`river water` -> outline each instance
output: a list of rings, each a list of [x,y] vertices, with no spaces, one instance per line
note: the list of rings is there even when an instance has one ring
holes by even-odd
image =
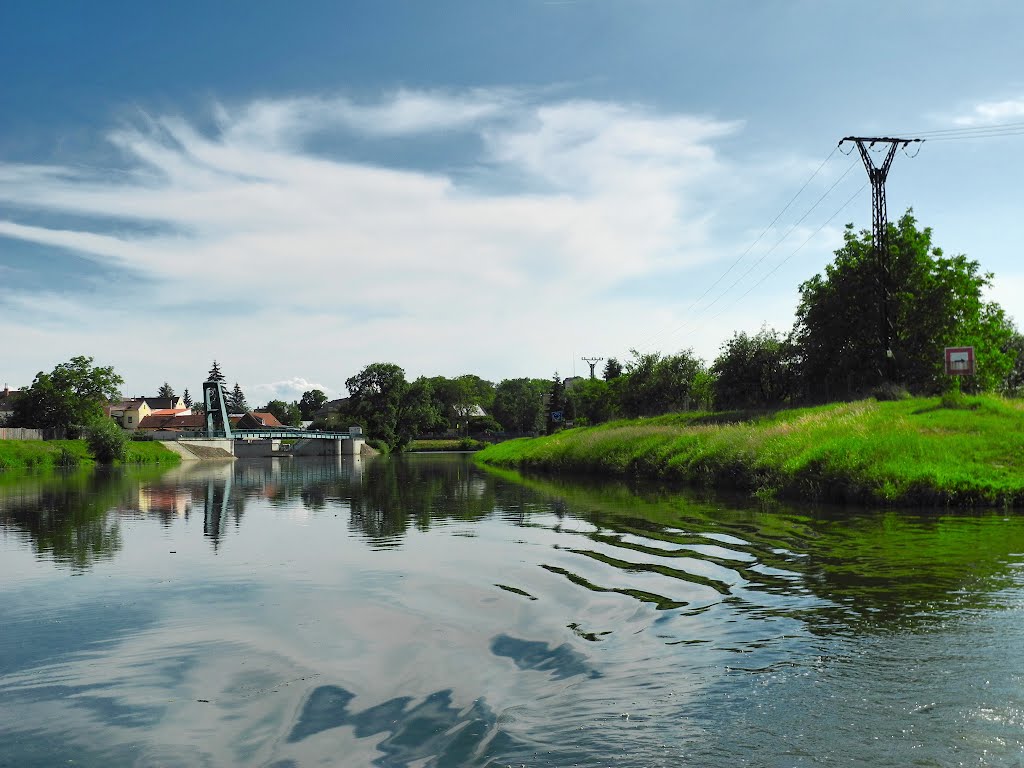
[[[415,768],[450,766],[1024,766],[1024,516],[1016,514],[801,509],[659,489],[536,479],[480,471],[465,456],[437,454],[400,458],[242,461],[158,471],[0,477],[0,766],[369,766]]]

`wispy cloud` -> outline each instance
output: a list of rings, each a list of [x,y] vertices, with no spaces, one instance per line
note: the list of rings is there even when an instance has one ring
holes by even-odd
[[[953,118],[953,123],[960,126],[971,127],[977,126],[996,125],[1024,118],[1024,99],[1007,99],[1007,100],[984,102],[976,104],[966,113],[958,115]]]
[[[156,339],[188,340],[202,370],[213,357],[238,359],[234,374],[249,390],[280,396],[318,380],[336,394],[345,378],[373,359],[390,359],[418,372],[539,375],[585,348],[626,349],[664,312],[637,299],[608,299],[620,281],[712,259],[711,210],[730,169],[715,143],[741,129],[739,122],[657,112],[631,105],[590,101],[534,102],[513,90],[480,90],[463,93],[401,91],[372,104],[337,97],[264,100],[239,107],[216,107],[216,131],[205,132],[181,116],[154,116],[111,131],[108,140],[124,154],[125,167],[105,174],[63,166],[0,165],[0,236],[76,251],[99,264],[147,277],[146,288],[111,293],[107,304],[76,296],[46,310],[65,314],[62,348],[87,340],[137,351]],[[371,140],[415,141],[441,131],[465,136],[469,181],[448,174],[441,163],[399,168],[312,151],[309,138],[340,133]],[[142,320],[112,332],[106,315],[113,309]],[[155,334],[154,311],[175,321]],[[137,352],[154,363],[168,356]],[[22,357],[35,359],[39,351],[22,349]],[[172,375],[153,371],[156,384]]]

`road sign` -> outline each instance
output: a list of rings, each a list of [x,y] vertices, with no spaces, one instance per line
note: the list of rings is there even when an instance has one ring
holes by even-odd
[[[551,417],[551,421],[555,423],[559,423],[563,421],[563,411],[552,411],[550,415]]]
[[[969,347],[949,347],[945,348],[945,373],[948,375],[975,375],[975,363],[974,346]]]

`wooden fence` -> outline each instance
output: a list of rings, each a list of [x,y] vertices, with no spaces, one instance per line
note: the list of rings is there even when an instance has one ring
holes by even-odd
[[[56,430],[47,430],[20,428],[8,428],[0,427],[0,440],[31,440],[60,439]]]

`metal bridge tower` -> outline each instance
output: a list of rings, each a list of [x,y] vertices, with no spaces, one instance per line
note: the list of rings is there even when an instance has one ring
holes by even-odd
[[[882,357],[879,372],[884,381],[895,382],[897,375],[893,347],[895,316],[892,295],[892,273],[888,239],[885,182],[896,152],[901,147],[905,149],[910,143],[919,143],[924,140],[883,137],[858,137],[848,136],[839,141],[839,146],[848,141],[855,143],[858,149],[872,186],[872,206],[873,210],[872,233],[879,298],[879,339]],[[888,145],[882,164],[876,166],[869,152],[877,144]]]
[[[206,420],[206,432],[208,437],[221,436],[228,438],[232,437],[229,417],[226,404],[227,400],[223,387],[223,382],[217,381],[208,381],[203,383],[204,401]]]

